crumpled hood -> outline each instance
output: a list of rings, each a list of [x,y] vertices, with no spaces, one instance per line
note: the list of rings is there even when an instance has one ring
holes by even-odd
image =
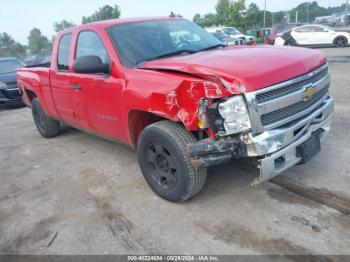
[[[224,49],[219,49],[188,55],[160,59],[147,62],[139,68],[145,69],[167,71],[171,71],[201,76],[209,76],[223,79],[229,83],[239,83],[238,91],[245,92],[249,92],[264,88],[293,78],[311,71],[325,63],[326,59],[320,51],[310,49],[294,47],[247,46],[238,46],[234,47],[228,47]]]

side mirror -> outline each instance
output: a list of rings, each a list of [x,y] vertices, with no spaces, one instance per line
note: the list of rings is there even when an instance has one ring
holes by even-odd
[[[109,74],[110,72],[110,65],[102,62],[101,58],[97,56],[93,55],[88,55],[90,56],[83,56],[76,58],[74,62],[73,67],[74,72],[78,73],[89,74],[87,73],[96,74],[100,73],[105,74]]]

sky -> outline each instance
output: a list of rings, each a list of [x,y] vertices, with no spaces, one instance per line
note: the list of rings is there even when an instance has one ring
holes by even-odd
[[[82,16],[87,16],[91,14],[100,7],[107,4],[112,5],[117,4],[121,8],[121,18],[152,16],[167,16],[172,11],[178,14],[182,14],[186,18],[191,20],[196,13],[204,14],[215,11],[215,6],[218,0],[49,0],[6,0],[1,3],[0,16],[0,32],[6,32],[12,36],[15,40],[23,44],[27,44],[27,38],[30,30],[35,27],[40,29],[43,34],[50,38],[55,34],[52,23],[65,19],[80,25]],[[301,3],[307,0],[267,0],[267,10],[274,11],[287,10],[296,6]],[[345,0],[317,0],[321,6],[337,6],[345,2]],[[264,0],[246,0],[247,6],[254,1],[262,10],[264,5]]]

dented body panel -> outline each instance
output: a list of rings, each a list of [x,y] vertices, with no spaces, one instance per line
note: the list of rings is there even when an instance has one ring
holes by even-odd
[[[278,48],[267,46],[235,46],[191,55],[179,56],[158,60],[148,62],[142,66],[142,68],[170,70],[174,70],[187,73],[223,78],[232,86],[232,90],[228,89],[234,94],[239,92],[244,93],[258,90],[290,79],[309,72],[325,63],[325,58],[319,51],[307,49],[291,47],[284,47]]]

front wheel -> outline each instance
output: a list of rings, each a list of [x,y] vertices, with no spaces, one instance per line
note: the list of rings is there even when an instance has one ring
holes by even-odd
[[[335,47],[339,48],[344,47],[347,45],[347,40],[345,38],[341,37],[337,38],[334,40],[334,43]]]
[[[193,135],[185,130],[181,125],[170,121],[162,121],[153,124],[145,128],[141,134],[138,143],[137,150],[139,163],[143,174],[148,184],[155,193],[166,200],[179,203],[187,200],[199,192],[205,183],[206,179],[206,168],[194,169],[191,164],[189,155],[186,149],[186,145],[196,141]]]

